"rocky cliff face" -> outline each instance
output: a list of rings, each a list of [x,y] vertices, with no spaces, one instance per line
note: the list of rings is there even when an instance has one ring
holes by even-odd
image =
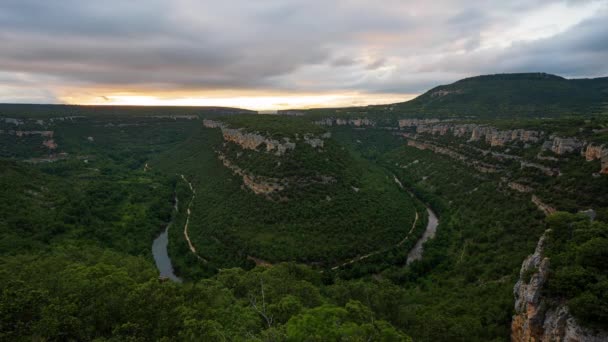
[[[280,165],[284,158],[289,158],[288,151],[295,150],[297,145],[303,143],[321,151],[325,144],[325,140],[332,136],[329,132],[321,134],[296,134],[291,138],[286,137],[278,139],[269,138],[258,132],[248,132],[240,128],[229,128],[224,122],[205,119],[202,124],[208,128],[221,129],[224,141],[234,143],[242,149],[252,150],[258,153],[271,153],[278,157],[275,161]],[[231,159],[220,150],[227,146],[224,142],[224,146],[216,151],[218,159],[234,174],[242,178],[243,186],[258,195],[262,195],[271,200],[287,200],[289,199],[280,193],[288,187],[303,187],[315,184],[328,184],[337,182],[334,177],[323,175],[318,175],[302,177],[296,176],[278,178],[255,174],[249,169],[239,166],[239,156],[243,152],[238,152],[235,159]]]
[[[464,155],[454,151],[452,149],[432,144],[432,143],[424,142],[411,138],[407,140],[407,145],[421,150],[429,150],[435,153],[442,154],[447,156],[453,159],[459,160],[465,163],[465,164],[474,168],[478,171],[482,173],[494,173],[498,172],[498,168],[494,165],[475,160],[471,161]]]
[[[444,135],[451,133],[454,137],[468,138],[467,142],[485,141],[488,145],[502,147],[511,143],[522,142],[526,144],[542,142],[541,151],[550,151],[559,156],[580,152],[588,161],[595,160],[601,160],[600,174],[608,174],[608,146],[590,144],[572,137],[560,137],[552,135],[546,138],[545,133],[540,131],[522,129],[500,130],[490,126],[474,124],[455,124],[450,120],[428,119],[403,119],[398,121],[399,129],[414,128],[417,134]],[[538,164],[526,163],[521,167],[536,167],[548,175],[554,176],[559,174],[559,170],[548,168]],[[558,158],[551,156],[542,156],[540,152],[536,158],[542,160],[558,161]],[[404,133],[404,137],[413,137],[412,133]]]
[[[566,305],[557,301],[543,297],[542,292],[549,275],[550,260],[543,255],[546,236],[544,234],[540,239],[534,253],[525,259],[520,270],[520,277],[514,287],[515,307],[515,314],[512,319],[511,332],[511,340],[515,342],[547,342],[551,341],[578,342],[586,341],[593,342],[608,341],[608,334],[601,332],[592,331],[579,325],[570,314]]]
[[[35,130],[31,131],[19,130],[0,130],[0,134],[4,134],[13,135],[19,138],[30,136],[39,136],[43,138],[42,145],[46,147],[50,150],[55,150],[58,146],[54,139],[53,140],[54,135],[54,131],[43,131]]]
[[[266,151],[279,156],[284,155],[287,151],[296,149],[296,143],[289,138],[285,137],[280,140],[269,138],[258,132],[247,132],[241,128],[231,128],[219,121],[209,120],[203,120],[203,125],[208,128],[220,128],[225,142],[232,142],[240,146],[245,149],[256,150],[263,145]],[[301,137],[303,142],[315,148],[324,148],[324,140],[331,137],[331,133],[325,133],[318,136],[313,134],[305,134]],[[300,140],[300,136],[296,135],[296,140]]]
[[[337,118],[323,118],[325,119],[318,120],[313,123],[324,126],[347,126],[345,125],[359,127],[372,126],[376,126],[376,122],[370,119],[366,118],[345,119]]]
[[[443,135],[450,133],[457,137],[469,137],[469,141],[478,141],[483,139],[492,146],[503,146],[510,142],[537,142],[543,133],[538,131],[519,129],[509,130],[499,130],[491,126],[472,124],[457,124],[453,123],[448,120],[441,121],[438,119],[404,119],[398,121],[399,128],[412,127],[416,128],[416,133],[423,133]]]
[[[561,155],[580,151],[584,144],[584,143],[574,138],[568,138],[554,137],[551,149],[555,154]]]
[[[224,128],[222,130],[224,141],[236,143],[245,149],[256,150],[261,145],[265,145],[266,152],[272,152],[277,155],[283,155],[289,150],[295,150],[296,144],[290,141],[289,138],[283,138],[283,141],[279,141],[274,139],[270,139],[258,133],[251,133],[245,132],[241,129]]]
[[[587,161],[597,160],[601,160],[601,168],[599,173],[604,174],[608,174],[608,148],[604,145],[599,145],[589,144],[586,149],[583,153]]]
[[[254,175],[243,170],[232,162],[221,153],[218,152],[218,159],[222,161],[223,165],[229,169],[235,174],[242,177],[243,183],[244,185],[256,194],[260,194],[267,195],[284,190],[288,183],[288,179],[283,179],[259,176]]]

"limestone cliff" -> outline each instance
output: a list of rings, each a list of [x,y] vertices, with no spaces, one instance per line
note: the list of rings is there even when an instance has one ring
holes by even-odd
[[[474,168],[478,171],[484,173],[494,173],[498,172],[496,165],[491,164],[483,162],[476,160],[471,161],[464,155],[460,153],[456,152],[449,148],[436,145],[431,143],[419,141],[413,138],[409,138],[406,145],[422,150],[429,150],[435,153],[442,154],[447,156],[453,159],[459,160],[465,163],[465,164]]]
[[[343,119],[341,118],[323,118],[325,119],[318,120],[313,123],[323,126],[350,126],[359,127],[372,126],[376,126],[376,122],[370,119],[366,118]]]
[[[42,145],[46,147],[50,150],[55,150],[58,146],[54,139],[53,140],[54,135],[54,131],[44,131],[34,130],[30,131],[22,130],[0,130],[0,134],[4,134],[13,135],[19,138],[30,136],[38,136],[42,137],[43,141],[42,140]]]
[[[551,152],[552,150],[555,154],[562,155],[568,153],[576,152],[580,151],[583,146],[584,146],[584,142],[582,142],[574,138],[569,138],[553,137],[553,142],[551,148]]]
[[[233,174],[242,177],[243,185],[258,195],[264,195],[268,198],[272,198],[272,195],[277,194],[291,186],[298,187],[303,187],[315,184],[325,184],[335,183],[336,179],[334,177],[323,175],[304,177],[286,177],[280,178],[257,175],[241,168],[228,158],[221,151],[216,151],[218,158],[226,168],[230,169]],[[287,200],[287,198],[282,195],[281,200]]]
[[[218,152],[218,159],[222,161],[223,165],[229,169],[235,174],[242,177],[243,183],[244,185],[256,194],[260,194],[267,195],[284,190],[288,183],[288,180],[254,175],[243,170],[233,163],[220,152]]]
[[[608,174],[608,148],[604,145],[599,145],[589,144],[586,149],[583,153],[587,161],[597,160],[601,160],[601,168],[599,173],[604,174]]]
[[[586,341],[593,342],[608,341],[608,334],[591,330],[579,325],[569,312],[566,304],[543,296],[543,289],[549,276],[550,259],[544,256],[544,245],[547,235],[543,235],[540,239],[534,253],[526,258],[521,267],[519,279],[514,287],[515,307],[515,314],[512,319],[511,330],[511,341],[516,342],[547,342],[551,341],[570,342],[581,342]]]
[[[235,143],[244,149],[255,150],[257,151],[259,147],[264,146],[266,152],[273,153],[278,156],[282,156],[288,151],[296,149],[296,142],[285,136],[279,140],[267,137],[259,132],[248,132],[241,128],[232,128],[219,121],[205,119],[202,124],[208,128],[221,128],[224,141]],[[317,136],[313,134],[304,134],[302,137],[303,142],[315,148],[324,148],[324,139],[331,137],[331,134],[328,132]],[[300,136],[296,135],[295,139],[300,141]]]
[[[483,137],[484,141],[492,146],[503,146],[510,142],[537,142],[543,133],[538,131],[519,129],[509,130],[499,130],[490,126],[474,124],[458,124],[450,122],[452,120],[426,119],[403,119],[398,121],[399,128],[415,127],[417,133],[423,133],[443,135],[450,133],[457,137],[464,137],[469,136],[469,141],[480,141]]]

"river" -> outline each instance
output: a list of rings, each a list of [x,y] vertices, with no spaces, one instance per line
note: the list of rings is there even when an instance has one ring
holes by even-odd
[[[153,241],[152,247],[152,251],[155,262],[160,274],[160,277],[165,277],[175,282],[181,283],[183,281],[175,275],[171,260],[168,254],[168,233],[171,226],[173,222],[171,221],[166,227],[164,231]],[[176,195],[174,208],[177,213],[178,207],[178,200]]]
[[[437,217],[431,209],[427,207],[428,219],[427,226],[422,236],[408,254],[406,263],[408,266],[411,262],[422,259],[423,249],[423,244],[428,240],[434,237],[436,232],[437,228],[439,222]]]

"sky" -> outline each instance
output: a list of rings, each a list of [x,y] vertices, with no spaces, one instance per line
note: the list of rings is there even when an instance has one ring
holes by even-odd
[[[608,76],[608,0],[537,0],[483,1],[447,0],[443,1],[373,0],[234,0],[212,1],[190,0],[115,0],[93,1],[71,0],[1,0],[0,5],[0,102],[23,103],[116,104],[139,105],[201,105],[242,107],[256,110],[348,106],[401,102],[412,98],[437,85],[449,83],[474,75],[515,72],[547,72],[570,78]]]

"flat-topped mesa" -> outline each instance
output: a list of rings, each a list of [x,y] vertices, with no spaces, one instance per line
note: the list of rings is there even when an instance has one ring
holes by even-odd
[[[600,160],[601,162],[601,168],[599,173],[604,174],[608,174],[608,148],[604,145],[599,145],[589,144],[583,153],[587,161]]]
[[[314,124],[325,126],[352,126],[359,127],[372,126],[376,126],[376,122],[370,119],[366,118],[342,119],[344,118],[325,118],[315,121],[314,120]]]
[[[221,128],[224,141],[235,143],[243,148],[258,151],[259,146],[264,145],[266,152],[273,152],[278,156],[284,155],[287,151],[296,149],[296,142],[285,136],[280,140],[269,138],[258,132],[248,132],[241,128],[230,128],[224,122],[205,119],[203,122],[204,127],[211,128]],[[303,142],[313,147],[319,149],[324,147],[324,140],[331,137],[331,133],[328,132],[318,135],[306,133],[301,136]],[[295,138],[296,141],[300,140],[300,135],[296,133]]]

